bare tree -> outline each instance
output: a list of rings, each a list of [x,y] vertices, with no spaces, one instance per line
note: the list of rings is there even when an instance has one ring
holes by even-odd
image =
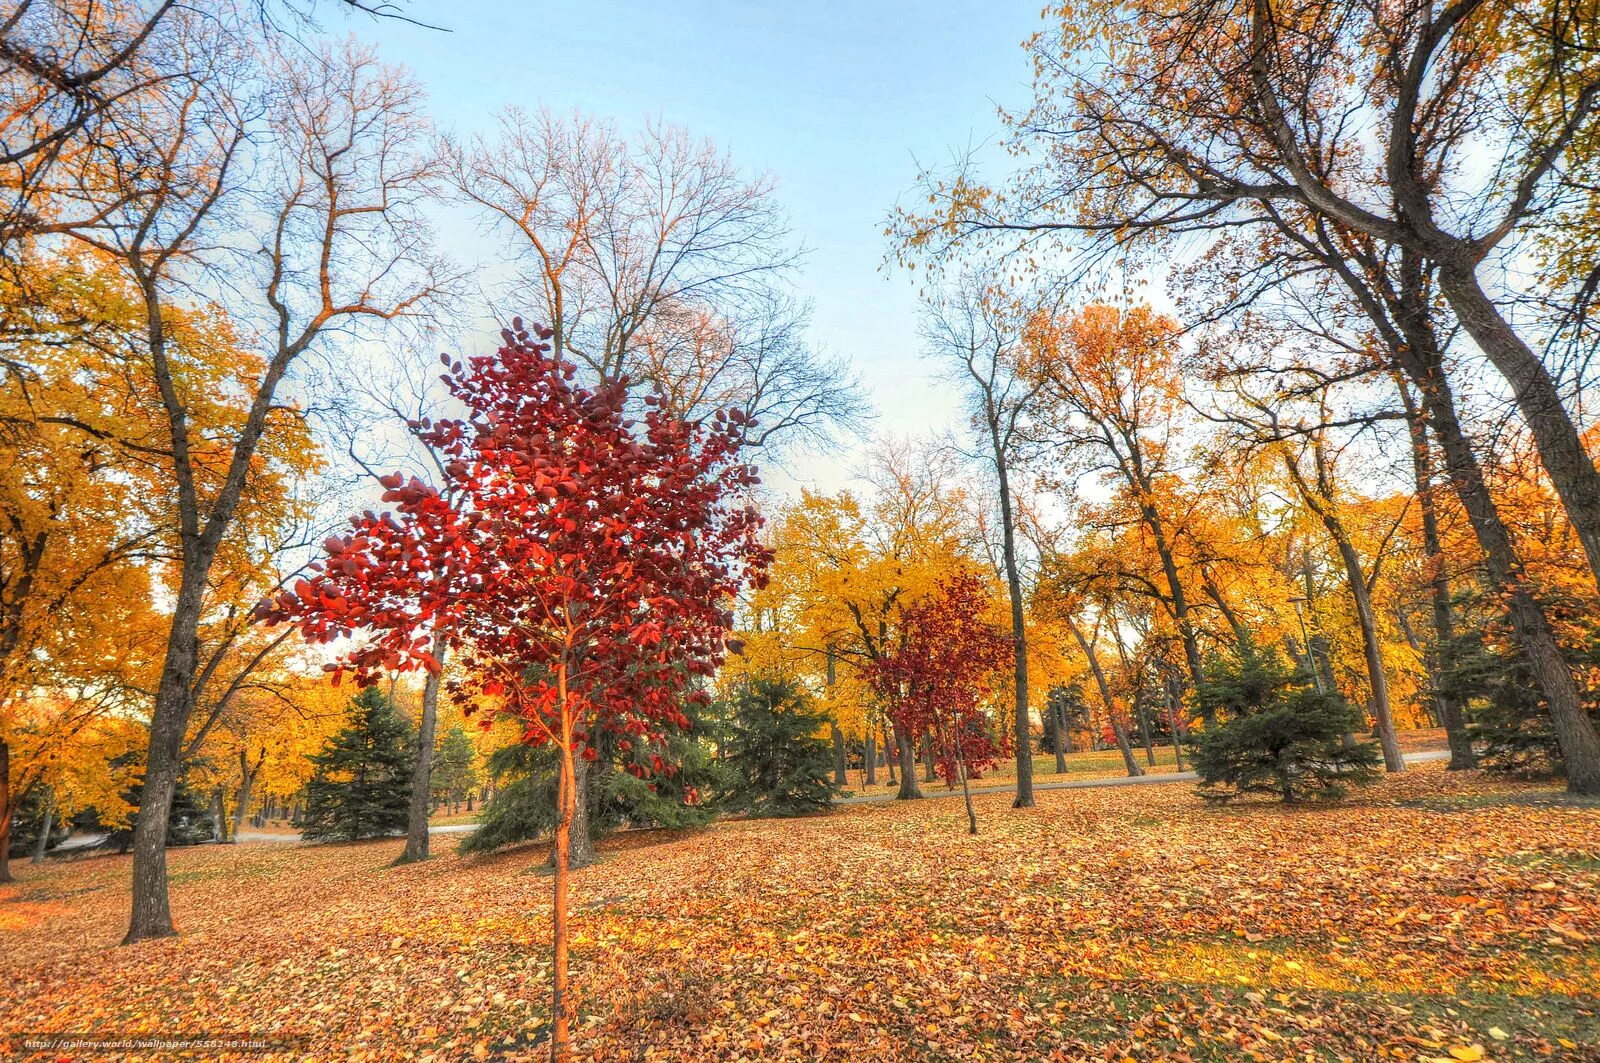
[[[950,375],[963,392],[987,464],[993,473],[999,506],[1002,569],[1009,593],[1014,655],[1014,722],[1017,774],[1014,808],[1034,808],[1026,627],[1026,603],[1019,554],[1012,481],[1026,441],[1026,423],[1044,380],[1039,377],[1027,378],[1017,371],[1022,327],[1015,321],[1016,313],[998,304],[1004,298],[991,279],[969,274],[925,303],[922,321],[923,340],[930,353],[951,368]]]
[[[295,410],[279,394],[294,363],[364,320],[387,321],[418,312],[438,287],[417,202],[433,179],[418,89],[357,45],[287,59],[226,34],[209,20],[186,15],[168,20],[178,30],[170,45],[183,59],[160,95],[118,124],[122,142],[110,180],[117,202],[100,222],[71,232],[114,258],[137,284],[148,318],[144,367],[160,392],[176,494],[173,517],[179,560],[166,654],[155,701],[142,802],[135,828],[133,908],[127,942],[172,934],[165,861],[166,818],[181,766],[185,736],[209,675],[200,665],[199,627],[205,611],[208,578],[250,488],[264,439]],[[164,307],[195,299],[219,303],[240,321],[253,323],[261,360],[245,416],[226,439],[196,439],[188,424],[188,366],[176,361],[165,334]]]
[[[494,232],[506,234],[517,276],[505,299],[555,329],[553,344],[599,377],[626,377],[657,386],[679,414],[692,417],[732,405],[758,418],[750,445],[766,447],[824,443],[840,431],[858,428],[866,415],[855,380],[843,362],[819,357],[803,340],[809,310],[789,295],[783,282],[797,260],[770,176],[747,176],[723,153],[679,128],[654,124],[628,139],[608,123],[580,114],[568,117],[510,109],[500,115],[497,135],[445,144],[452,181],[464,201],[480,210]]]

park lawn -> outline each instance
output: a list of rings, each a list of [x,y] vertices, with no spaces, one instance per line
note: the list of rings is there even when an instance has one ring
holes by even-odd
[[[1035,810],[1013,811],[1003,793],[977,798],[982,834],[968,837],[959,800],[861,806],[805,821],[728,821],[694,833],[632,832],[605,842],[602,862],[574,877],[574,976],[583,996],[576,1040],[586,1058],[626,1060],[1359,1060],[1594,1060],[1600,1029],[1600,806],[1566,800],[1546,784],[1518,783],[1424,765],[1337,807],[1286,809],[1264,801],[1213,809],[1185,785],[1044,791]],[[0,1029],[114,1035],[243,1034],[294,1041],[281,1059],[533,1058],[546,1006],[548,885],[538,847],[467,860],[440,844],[431,863],[391,868],[399,841],[336,846],[261,844],[174,850],[174,907],[184,938],[116,948],[126,915],[127,860],[107,857],[18,870],[22,883],[0,889]]]

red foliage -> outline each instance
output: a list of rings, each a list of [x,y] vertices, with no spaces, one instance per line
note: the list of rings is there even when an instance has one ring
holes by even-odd
[[[956,782],[963,762],[969,778],[1009,753],[1003,736],[997,745],[979,703],[1013,655],[1012,640],[982,619],[989,597],[981,580],[967,571],[946,578],[931,595],[906,609],[901,623],[904,635],[899,648],[875,661],[867,670],[868,681],[896,724],[916,737],[932,736],[937,769],[948,783]]]
[[[443,379],[471,416],[412,425],[440,455],[446,478],[443,490],[397,473],[383,478],[384,499],[396,512],[355,516],[350,534],[328,539],[321,569],[259,608],[263,619],[294,622],[315,642],[362,635],[338,666],[368,684],[390,669],[438,668],[429,650],[435,628],[463,652],[464,675],[451,689],[464,702],[480,695],[497,700],[526,723],[526,741],[570,746],[580,756],[594,727],[652,737],[661,725],[688,726],[681,706],[708,696],[690,688],[694,676],[711,674],[725,655],[731,600],[748,581],[763,579],[769,553],[756,541],[761,518],[742,500],[756,473],[736,460],[746,425],[737,410],[694,425],[669,416],[648,396],[642,425],[628,417],[626,380],[588,389],[574,385],[575,366],[554,357],[518,324],[497,354],[453,363]]]

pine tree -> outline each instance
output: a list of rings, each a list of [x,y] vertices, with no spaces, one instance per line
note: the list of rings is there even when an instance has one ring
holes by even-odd
[[[1202,709],[1228,721],[1201,733],[1194,751],[1195,769],[1202,779],[1201,793],[1209,799],[1224,800],[1251,792],[1276,793],[1288,804],[1308,796],[1331,799],[1345,795],[1348,785],[1366,785],[1376,780],[1378,757],[1373,742],[1344,745],[1343,736],[1356,728],[1361,721],[1354,707],[1337,693],[1325,693],[1304,673],[1293,671],[1276,651],[1261,651],[1246,640],[1226,656],[1213,659],[1198,692]]]
[[[831,809],[837,788],[831,777],[832,755],[830,742],[817,736],[827,722],[825,715],[814,708],[796,685],[785,679],[754,678],[734,699],[728,739],[729,760],[739,777],[729,805],[737,810],[760,816],[793,816]]]
[[[311,758],[317,772],[306,787],[306,804],[302,832],[307,839],[349,841],[402,833],[407,825],[414,753],[410,727],[376,686],[363,690],[351,700],[351,722],[335,737],[323,752]]]

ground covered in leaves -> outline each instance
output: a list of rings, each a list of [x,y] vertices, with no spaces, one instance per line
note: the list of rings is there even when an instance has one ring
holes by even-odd
[[[576,876],[575,975],[583,995],[578,1041],[586,1058],[640,1060],[1360,1060],[1600,1060],[1600,809],[1542,787],[1446,773],[1428,764],[1336,808],[1285,809],[1265,802],[1211,809],[1185,784],[1041,792],[1036,811],[1013,811],[1003,794],[978,799],[982,834],[968,837],[959,800],[860,806],[817,820],[726,822],[693,834],[635,833],[605,843],[602,863]],[[546,997],[549,883],[534,849],[463,860],[439,837],[440,856],[428,864],[390,868],[399,842],[335,846],[256,844],[175,851],[170,858],[180,939],[115,948],[126,918],[126,859],[107,857],[20,871],[20,885],[0,888],[0,1030],[12,1037],[50,1032],[97,1037],[253,1035],[280,1048],[237,1058],[462,1059],[537,1058]]]

